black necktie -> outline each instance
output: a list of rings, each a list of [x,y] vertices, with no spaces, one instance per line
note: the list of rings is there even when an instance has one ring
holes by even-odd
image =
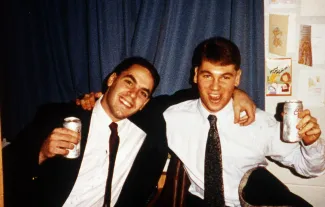
[[[206,144],[205,161],[204,188],[204,199],[207,205],[213,207],[224,207],[225,205],[223,185],[222,168],[222,163],[221,148],[218,131],[216,125],[217,117],[213,115],[209,115],[208,119],[210,123],[210,129],[208,135],[207,146]]]
[[[109,162],[108,177],[107,177],[105,193],[104,198],[104,205],[102,206],[110,206],[111,198],[111,188],[113,175],[115,162],[117,152],[119,144],[119,139],[118,135],[117,130],[118,125],[114,122],[113,122],[109,125],[111,132],[111,133],[109,141]]]

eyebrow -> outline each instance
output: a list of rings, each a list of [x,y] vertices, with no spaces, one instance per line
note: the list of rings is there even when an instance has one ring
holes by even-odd
[[[134,76],[132,74],[128,74],[126,75],[125,76],[125,77],[130,78],[133,82],[137,84],[138,83]],[[147,92],[149,96],[150,94],[151,96],[151,93],[149,89],[147,88],[140,88],[143,90]]]
[[[205,73],[214,74],[212,73],[211,72],[207,70],[201,69],[199,72],[200,74]],[[234,76],[234,74],[230,72],[227,72],[225,73],[220,74],[223,76],[226,75]]]

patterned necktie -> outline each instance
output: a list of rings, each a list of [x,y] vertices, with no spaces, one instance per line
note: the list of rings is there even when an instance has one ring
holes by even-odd
[[[224,190],[222,174],[222,163],[221,148],[219,136],[216,124],[217,117],[213,115],[208,115],[208,119],[210,123],[210,129],[208,135],[207,146],[206,144],[205,161],[204,188],[204,199],[207,205],[213,207],[224,207],[225,205],[224,194]]]
[[[111,133],[109,141],[109,164],[108,177],[107,177],[105,193],[104,198],[105,199],[104,202],[103,206],[110,206],[111,198],[111,188],[113,175],[115,162],[116,156],[118,149],[119,143],[119,139],[118,135],[117,130],[118,125],[114,122],[113,122],[109,125],[111,132]]]

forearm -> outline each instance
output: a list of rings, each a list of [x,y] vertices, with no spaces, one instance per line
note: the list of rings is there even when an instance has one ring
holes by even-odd
[[[303,175],[316,176],[322,175],[325,174],[325,141],[321,138],[311,145],[307,146],[301,146],[301,153],[302,155],[301,160],[302,160],[300,164],[296,167],[297,172]]]
[[[297,147],[288,155],[279,160],[279,157],[278,157],[274,159],[279,161],[283,164],[290,167],[293,167],[298,174],[308,177],[314,177],[319,176],[325,174],[325,141],[321,139],[309,146],[303,146],[302,142],[298,147]]]
[[[244,94],[246,94],[245,91],[242,90],[237,87],[236,86],[233,92],[232,98],[233,98],[237,95]]]

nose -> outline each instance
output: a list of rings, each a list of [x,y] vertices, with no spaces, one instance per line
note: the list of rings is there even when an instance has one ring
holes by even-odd
[[[134,99],[134,97],[135,99],[137,95],[137,91],[133,88],[134,89],[130,89],[128,92],[129,96]]]
[[[211,90],[218,90],[220,88],[220,84],[218,78],[217,80],[216,78],[212,80],[210,87]]]

